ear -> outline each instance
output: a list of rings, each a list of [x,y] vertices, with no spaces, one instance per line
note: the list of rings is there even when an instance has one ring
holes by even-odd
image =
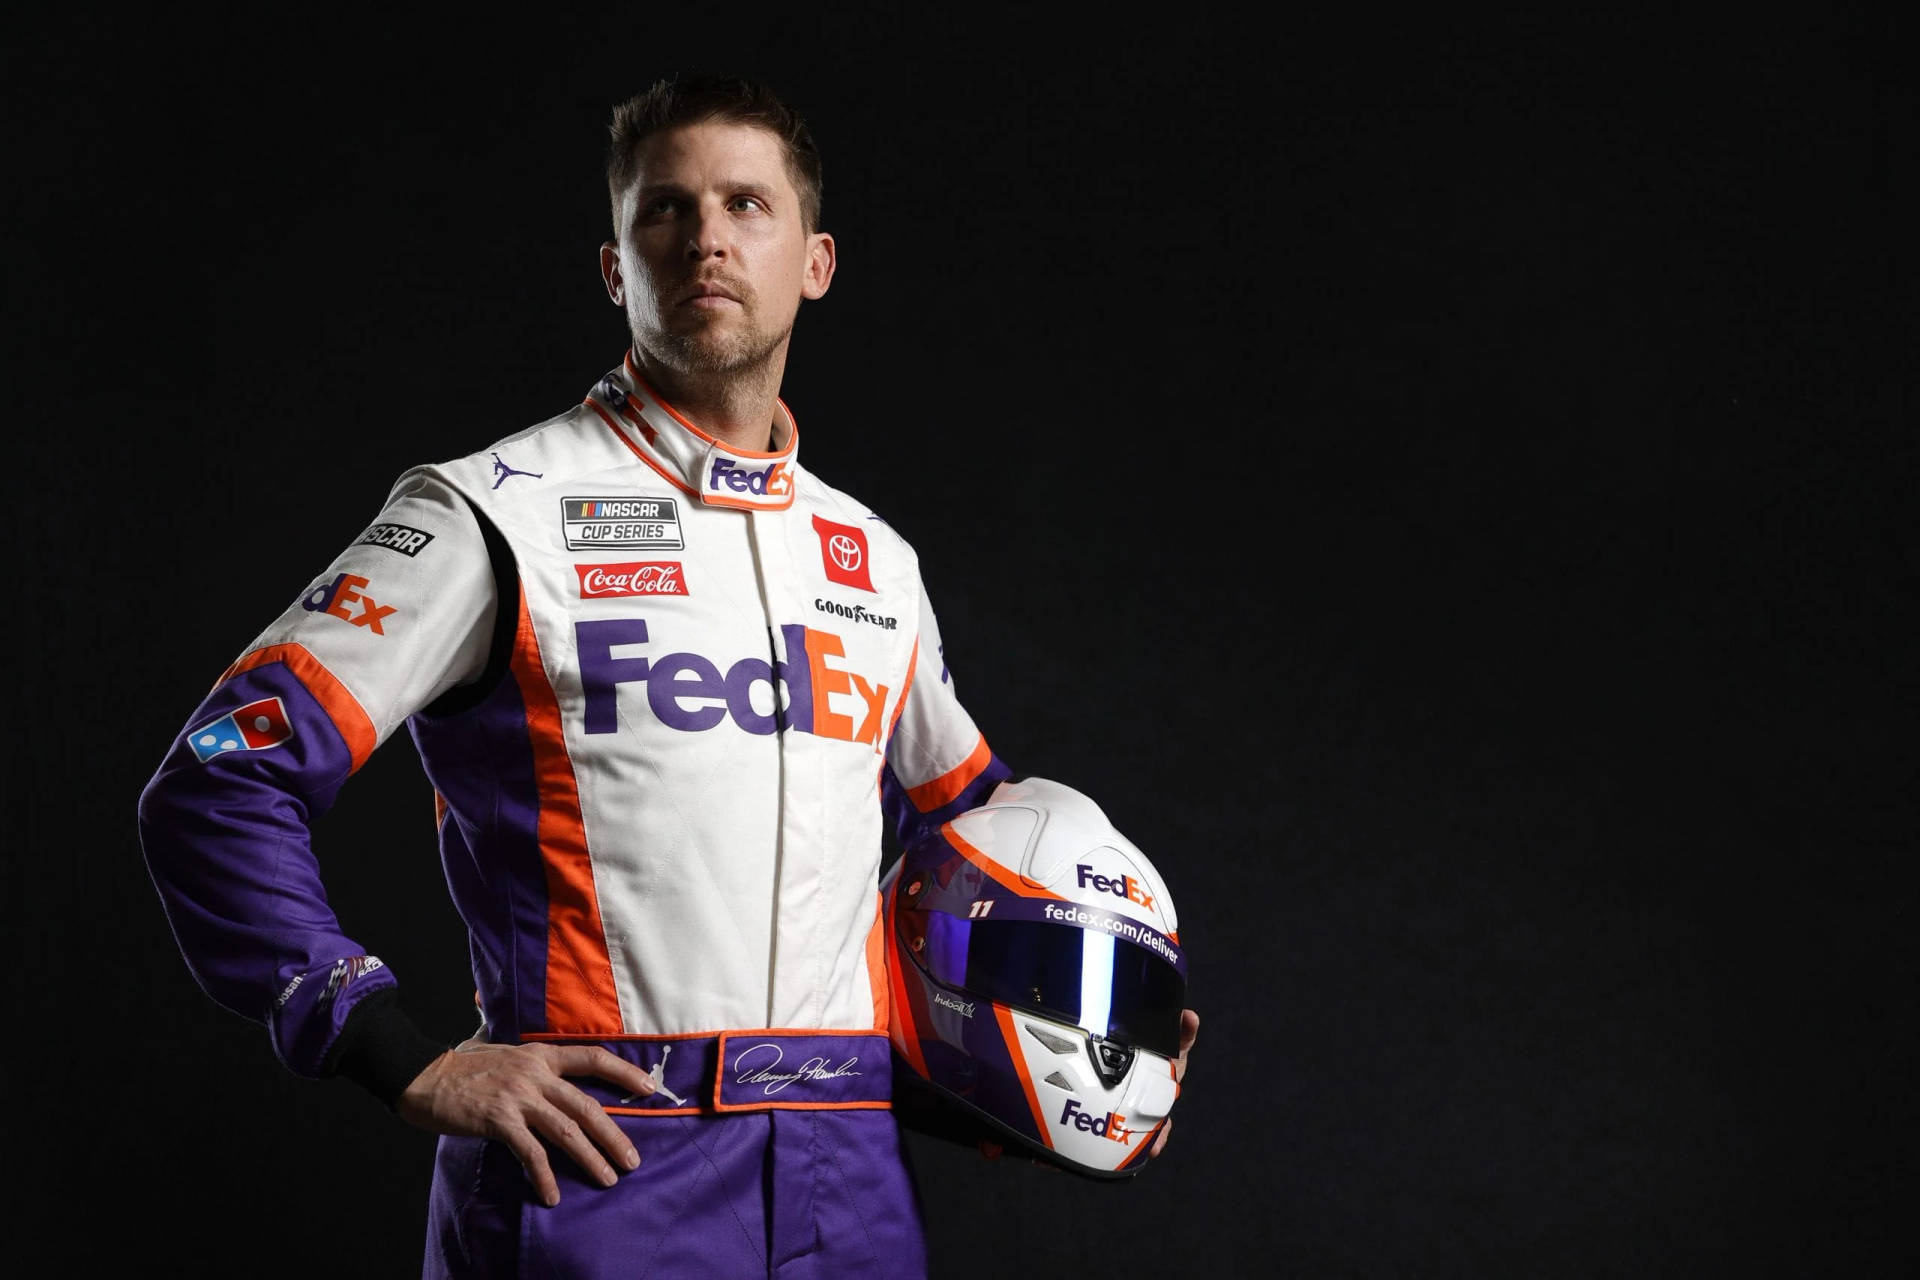
[[[602,276],[609,296],[616,305],[624,306],[624,281],[620,266],[618,246],[614,241],[607,241],[600,248],[600,264]]]
[[[808,299],[816,299],[827,293],[836,265],[835,244],[832,236],[826,233],[816,233],[808,237],[807,259],[802,287],[802,296]]]

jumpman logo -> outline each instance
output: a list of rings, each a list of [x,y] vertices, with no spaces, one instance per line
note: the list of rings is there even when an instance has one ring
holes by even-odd
[[[684,1106],[686,1101],[665,1088],[663,1083],[665,1062],[673,1046],[669,1043],[662,1046],[663,1050],[661,1060],[650,1069],[649,1078],[654,1087],[652,1092],[665,1097],[677,1105]],[[642,1095],[635,1093],[619,1099],[622,1104],[629,1104]]]
[[[532,473],[512,468],[501,459],[498,453],[494,451],[493,456],[495,460],[494,469],[498,475],[492,487],[496,489],[511,475],[524,475],[540,479],[543,473]]]

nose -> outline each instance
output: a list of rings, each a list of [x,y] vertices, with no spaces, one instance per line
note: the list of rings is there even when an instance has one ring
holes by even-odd
[[[692,214],[685,250],[688,261],[698,262],[710,258],[725,259],[728,253],[727,222],[724,209],[717,206],[709,208],[703,204]]]

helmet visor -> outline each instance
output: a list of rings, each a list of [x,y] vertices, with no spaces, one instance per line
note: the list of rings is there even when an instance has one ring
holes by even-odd
[[[932,977],[944,985],[1080,1026],[1088,1033],[1171,1057],[1177,1056],[1186,981],[1173,966],[1150,950],[1102,931],[1036,921],[971,919],[936,910],[916,914],[925,923],[927,943],[922,956]]]

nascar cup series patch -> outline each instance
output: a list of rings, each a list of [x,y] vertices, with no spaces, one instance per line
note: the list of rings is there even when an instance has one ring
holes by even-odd
[[[228,751],[269,749],[291,739],[295,734],[279,697],[271,697],[250,703],[191,731],[188,740],[198,759],[203,762]]]
[[[606,548],[649,549],[684,549],[684,544],[675,499],[658,497],[569,497],[562,498],[564,535],[567,548],[575,550],[594,550]]]

